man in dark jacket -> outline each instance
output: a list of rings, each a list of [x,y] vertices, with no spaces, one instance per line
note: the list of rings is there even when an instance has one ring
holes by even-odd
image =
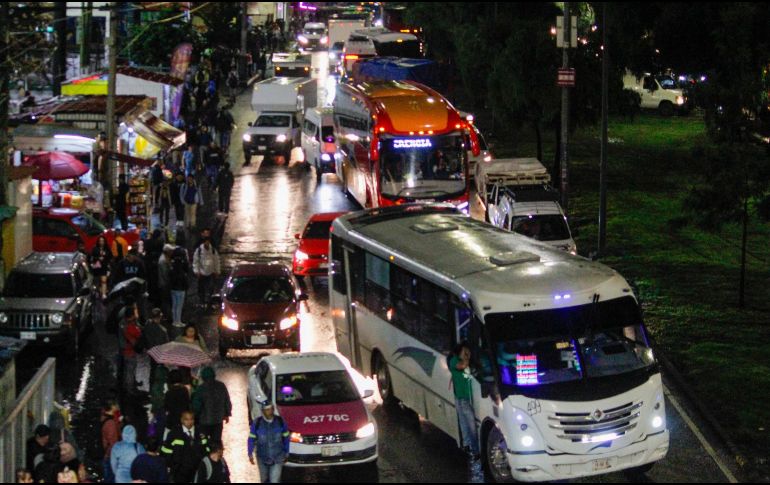
[[[196,428],[193,413],[185,410],[181,417],[181,426],[176,426],[170,430],[161,451],[171,472],[171,479],[173,483],[189,483],[193,481],[196,472],[203,458],[208,452],[208,439]]]
[[[279,483],[283,466],[288,459],[290,442],[290,433],[286,424],[280,416],[275,415],[273,404],[269,402],[262,405],[262,415],[252,423],[247,443],[248,459],[252,465],[258,465],[261,479],[263,483]]]
[[[168,483],[168,474],[164,458],[160,456],[159,451],[160,446],[157,438],[153,437],[148,437],[146,445],[146,453],[136,457],[131,466],[131,479],[135,481],[141,481],[147,483]]]
[[[216,379],[214,368],[207,367],[202,370],[201,375],[204,383],[197,388],[193,396],[192,403],[202,433],[212,441],[221,441],[223,429],[223,423],[228,423],[232,409],[229,393],[225,385]]]
[[[218,189],[218,207],[220,212],[225,213],[229,213],[231,192],[234,185],[234,175],[230,169],[230,164],[225,162],[217,176],[216,185]]]
[[[34,436],[28,439],[26,445],[26,469],[32,471],[35,467],[35,459],[40,455],[45,455],[51,447],[50,439],[51,431],[49,427],[43,424],[40,424],[35,429]]]
[[[139,278],[147,280],[147,272],[144,262],[140,259],[136,248],[132,248],[124,259],[117,264],[114,283],[115,284],[134,278]]]
[[[195,475],[194,483],[231,483],[229,468],[223,456],[224,448],[221,441],[211,441],[209,444],[209,453],[202,461]]]
[[[127,208],[128,197],[130,190],[128,185],[126,182],[126,178],[125,174],[119,174],[119,184],[115,199],[114,209],[116,218],[120,221],[121,229],[124,231],[128,230],[128,215],[126,210]]]
[[[181,422],[181,415],[185,412],[191,410],[190,396],[188,389],[183,384],[183,380],[181,372],[177,369],[168,373],[168,389],[165,394],[163,407],[166,413],[166,419],[165,421],[167,429],[172,429],[179,426]]]

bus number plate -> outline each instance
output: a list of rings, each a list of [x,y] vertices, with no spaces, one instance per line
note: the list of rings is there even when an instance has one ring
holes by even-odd
[[[326,447],[322,447],[321,451],[322,457],[336,457],[341,455],[342,453],[342,447],[336,446],[324,446]]]
[[[607,458],[608,459],[598,459],[593,461],[592,463],[593,467],[593,471],[600,471],[608,469],[611,467],[610,462],[611,461]]]

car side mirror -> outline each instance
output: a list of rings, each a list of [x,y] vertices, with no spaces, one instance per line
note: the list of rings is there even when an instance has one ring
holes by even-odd
[[[363,395],[363,399],[367,399],[372,397],[373,395],[374,397],[374,391],[370,389],[366,389],[368,390],[365,390]]]

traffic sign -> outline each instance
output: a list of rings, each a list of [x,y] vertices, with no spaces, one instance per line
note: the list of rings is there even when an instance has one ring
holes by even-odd
[[[561,87],[575,87],[575,82],[576,76],[574,68],[559,68],[558,71],[557,81],[557,85]]]

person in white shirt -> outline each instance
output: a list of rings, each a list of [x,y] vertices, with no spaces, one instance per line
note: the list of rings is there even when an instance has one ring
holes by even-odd
[[[198,293],[199,305],[209,306],[214,280],[220,273],[220,259],[217,251],[212,244],[210,238],[205,238],[203,242],[194,253],[193,260],[193,271],[197,278],[198,282]]]

